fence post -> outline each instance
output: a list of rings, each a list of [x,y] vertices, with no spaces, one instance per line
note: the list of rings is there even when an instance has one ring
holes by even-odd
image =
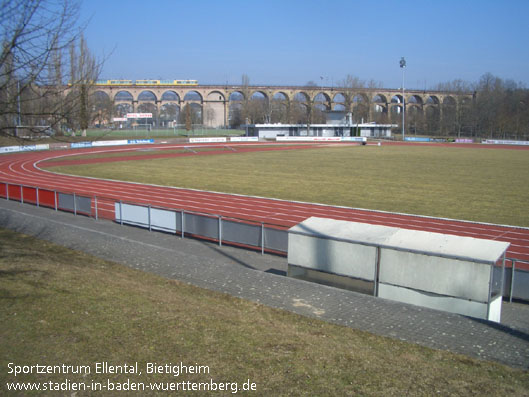
[[[38,208],[39,206],[39,189],[40,188],[36,187],[36,204]]]
[[[184,228],[185,223],[184,210],[182,210],[181,213],[181,238],[184,238],[184,232],[185,226]]]
[[[22,205],[24,203],[23,192],[23,187],[24,186],[20,185],[20,190],[21,199],[20,201]]]
[[[120,207],[119,205],[120,213],[120,225],[123,225],[122,209],[122,202],[121,200],[119,201]]]
[[[512,299],[514,290],[515,272],[515,267],[516,261],[513,259],[511,259],[512,264],[511,273],[511,280],[510,291],[510,295],[509,302],[512,303]]]
[[[380,266],[380,262],[381,250],[379,246],[377,246],[375,251],[374,278],[373,295],[374,297],[378,297],[379,289],[379,282]]]
[[[151,220],[151,206],[149,203],[148,208],[148,225],[149,231],[152,231]]]
[[[95,220],[98,220],[98,207],[97,196],[94,196],[95,218]]]
[[[506,250],[503,254],[502,267],[501,283],[500,294],[501,300],[503,300],[505,289],[505,270],[506,254]]]
[[[5,183],[6,187],[6,198],[9,202],[9,191],[8,186],[9,186],[7,182]]]
[[[264,222],[261,222],[261,254],[264,255],[264,246],[265,242],[264,241]]]
[[[219,215],[218,220],[218,230],[219,242],[219,246],[222,246],[222,217],[223,216]]]
[[[54,190],[54,203],[55,211],[58,211],[57,192],[58,191]]]
[[[77,215],[77,210],[76,195],[77,194],[73,193],[73,197],[74,209],[74,215]]]

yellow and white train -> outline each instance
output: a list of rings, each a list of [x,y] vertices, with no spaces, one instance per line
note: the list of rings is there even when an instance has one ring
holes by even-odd
[[[124,86],[128,85],[147,86],[194,86],[198,85],[198,80],[97,80],[94,85],[105,86]]]

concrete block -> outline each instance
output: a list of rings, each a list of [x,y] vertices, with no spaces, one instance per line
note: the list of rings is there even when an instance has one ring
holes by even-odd
[[[419,291],[404,287],[379,283],[378,289],[379,293],[379,297],[396,301],[434,309],[483,319],[487,319],[487,303],[471,301],[464,299],[430,293],[423,291]]]
[[[315,237],[293,234],[289,234],[288,247],[288,263],[325,272],[357,278],[365,280],[374,280],[375,272],[376,247],[361,245],[356,245],[345,242]]]
[[[380,282],[433,293],[484,302],[488,302],[490,272],[490,265],[441,257],[387,249],[381,249],[379,277]]]

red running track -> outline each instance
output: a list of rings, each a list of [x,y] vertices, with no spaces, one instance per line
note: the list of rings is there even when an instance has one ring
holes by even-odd
[[[141,150],[160,150],[175,149],[193,146],[189,144],[181,145],[151,145],[145,146],[78,149],[66,151],[28,152],[0,156],[0,197],[6,197],[6,183],[19,184],[68,193],[98,197],[98,215],[106,218],[114,219],[114,202],[119,200],[167,208],[213,214],[271,224],[286,228],[290,227],[312,216],[360,222],[479,238],[506,241],[511,243],[506,257],[529,262],[529,228],[488,224],[358,209],[254,197],[117,181],[112,181],[55,174],[38,167],[40,162],[59,157],[115,151],[123,152]],[[253,150],[279,150],[268,145],[230,143],[230,147],[237,148],[237,152]],[[209,145],[220,149],[216,151],[201,152],[201,154],[236,153],[227,150],[220,145]],[[518,262],[517,268],[529,270],[529,264]],[[316,145],[296,145],[287,148],[316,147]],[[120,161],[117,159],[99,159],[99,161]],[[9,196],[13,197],[11,190],[14,186],[9,186]],[[140,159],[145,156],[134,157]]]

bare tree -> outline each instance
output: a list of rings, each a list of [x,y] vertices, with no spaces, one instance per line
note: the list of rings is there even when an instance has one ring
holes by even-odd
[[[186,131],[190,131],[192,128],[192,112],[191,107],[188,103],[185,107],[184,111],[185,125]]]
[[[249,84],[250,86],[250,80],[248,75],[244,74],[241,76],[242,96],[243,94],[241,112],[240,116],[244,124],[247,124],[249,122],[250,112],[250,89]]]
[[[355,96],[358,92],[366,88],[366,83],[362,80],[356,76],[351,75],[347,75],[343,80],[339,81],[337,85],[339,90],[340,88],[343,92],[344,98],[345,98],[344,105],[346,112],[353,112],[353,100]]]
[[[69,74],[64,72],[64,57],[71,46],[81,38],[82,27],[78,27],[79,2],[66,0],[0,0],[0,19],[2,23],[0,29],[1,52],[0,57],[0,135],[15,135],[19,125],[33,126],[32,132],[41,132],[42,128],[36,127],[46,125],[56,128],[64,119],[64,115],[68,113],[68,108],[77,101],[64,101],[64,91],[84,79],[75,78],[71,69]],[[86,56],[86,44],[83,40],[80,46]],[[81,89],[77,95],[86,95]]]
[[[93,96],[89,94],[95,82],[99,78],[100,65],[91,53],[82,34],[76,47],[76,43],[72,42],[69,49],[70,59],[70,80],[68,84],[67,95],[69,106],[69,112],[67,115],[70,128],[76,129],[80,129],[85,133],[87,128],[93,121],[92,117],[95,117],[96,104]]]
[[[314,99],[319,88],[315,82],[311,80],[306,83],[304,89],[308,96],[307,101],[307,106],[306,111],[307,109],[306,119],[305,123],[307,124],[307,135],[311,134],[310,133],[310,124],[314,123]]]
[[[202,124],[202,117],[201,110],[199,106],[195,104],[186,104],[183,109],[183,110],[179,115],[180,120],[180,124],[185,124],[186,131],[190,131],[194,129],[194,126],[198,124]]]
[[[460,137],[464,129],[468,129],[471,123],[470,120],[471,115],[470,112],[472,103],[458,102],[457,98],[461,97],[466,93],[472,92],[473,89],[469,83],[460,79],[456,79],[454,80],[438,84],[431,88],[434,90],[443,92],[449,96],[443,103],[439,103],[439,106],[442,110],[442,116],[440,119],[440,129],[443,134],[448,136],[452,135]]]
[[[467,96],[457,102],[450,103],[443,107],[443,114],[442,121],[445,125],[448,132],[453,131],[458,135],[507,139],[529,139],[529,133],[529,90],[522,84],[509,79],[505,80],[486,72],[477,83],[469,83],[462,80],[455,80],[450,82],[438,84],[434,89],[451,93],[456,97],[460,94],[472,94],[472,100]]]

